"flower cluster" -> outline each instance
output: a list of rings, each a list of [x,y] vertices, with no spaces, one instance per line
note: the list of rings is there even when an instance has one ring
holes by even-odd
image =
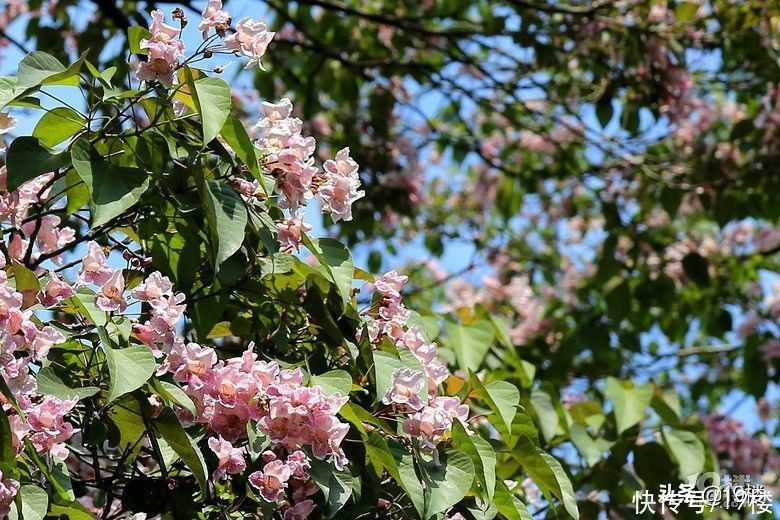
[[[340,467],[346,462],[340,445],[349,428],[337,419],[336,414],[348,398],[337,395],[325,396],[319,386],[303,387],[303,372],[299,369],[281,369],[277,363],[258,361],[251,344],[241,357],[220,361],[213,349],[195,344],[177,341],[164,363],[163,369],[172,373],[175,380],[185,384],[184,389],[196,404],[197,416],[192,420],[203,423],[227,441],[232,443],[247,436],[247,425],[250,421],[256,424],[259,430],[278,446],[288,449],[297,449],[303,446],[309,447],[316,458],[323,459],[332,456],[336,465]]]
[[[719,414],[704,415],[702,419],[708,431],[710,442],[714,452],[722,456],[724,461],[728,462],[735,473],[756,476],[761,475],[765,470],[774,471],[780,466],[780,458],[767,440],[748,436],[745,431],[742,423]]]
[[[275,32],[269,32],[265,23],[248,18],[244,18],[237,23],[236,32],[225,38],[224,39],[225,46],[238,54],[249,58],[246,68],[254,66],[258,66],[263,69],[261,60],[274,36]]]
[[[289,98],[283,98],[276,103],[262,102],[263,116],[254,127],[262,134],[256,145],[265,154],[264,163],[271,169],[276,181],[274,190],[281,196],[279,206],[290,210],[291,215],[277,224],[282,250],[289,252],[300,248],[302,234],[311,229],[296,212],[316,195],[322,204],[323,211],[328,212],[334,221],[352,219],[352,204],[365,195],[360,189],[358,165],[350,156],[349,147],[338,151],[335,159],[325,161],[323,171],[319,171],[314,162],[315,138],[301,135],[303,122],[292,115],[293,106]]]
[[[408,278],[390,270],[373,284],[382,297],[378,313],[369,330],[369,336],[373,343],[378,343],[382,337],[388,338],[396,348],[409,350],[422,366],[424,372],[418,372],[406,367],[398,369],[393,375],[391,386],[381,401],[407,416],[402,427],[406,434],[419,438],[423,448],[433,450],[438,442],[445,438],[456,419],[466,425],[470,409],[456,397],[438,396],[438,387],[449,375],[448,368],[437,358],[437,344],[426,341],[422,333],[417,327],[407,325],[412,315],[402,302],[401,291]]]
[[[10,513],[10,507],[14,500],[20,488],[19,482],[9,478],[4,477],[0,470],[0,518],[4,518]]]
[[[65,444],[77,430],[63,419],[74,407],[77,401],[68,399],[64,400],[51,396],[40,396],[36,390],[36,382],[30,370],[31,363],[38,362],[46,358],[52,346],[64,341],[65,337],[50,325],[39,328],[32,311],[24,308],[23,294],[9,287],[5,271],[0,271],[0,377],[6,381],[19,407],[0,396],[0,404],[10,423],[13,443],[17,453],[21,453],[26,437],[39,453],[49,453],[63,460],[68,454]],[[38,300],[43,299],[43,291],[37,295]]]
[[[141,81],[157,80],[167,86],[172,86],[175,71],[184,52],[184,44],[179,38],[180,30],[164,23],[165,16],[163,12],[155,9],[152,13],[153,21],[149,28],[152,38],[140,40],[140,48],[148,50],[148,57],[147,61],[140,63],[136,72],[137,79]]]
[[[360,183],[358,172],[358,165],[350,156],[349,148],[344,148],[337,153],[335,160],[329,160],[324,163],[324,169],[327,175],[319,190],[319,197],[323,203],[324,210],[330,212],[334,221],[352,220],[352,204],[366,194],[359,189]]]
[[[74,240],[75,232],[71,227],[60,227],[61,219],[53,214],[44,215],[39,221],[27,219],[34,205],[47,199],[54,179],[53,174],[45,174],[23,184],[16,190],[8,191],[6,166],[1,166],[0,171],[0,221],[7,222],[8,227],[13,228],[7,248],[10,258],[23,263],[27,260],[36,260],[41,255],[48,255],[57,264],[60,260],[59,252]],[[6,259],[4,255],[0,255],[0,267],[5,265]]]

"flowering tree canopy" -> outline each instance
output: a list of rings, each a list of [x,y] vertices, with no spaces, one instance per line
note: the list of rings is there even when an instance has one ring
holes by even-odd
[[[431,519],[634,518],[633,494],[720,473],[747,475],[773,489],[779,463],[773,403],[778,375],[780,299],[780,174],[780,10],[766,2],[687,1],[547,2],[455,0],[376,2],[316,0],[243,2],[138,2],[12,0],[0,5],[0,23],[6,76],[0,76],[0,222],[0,518],[140,519],[149,518],[412,518]],[[729,415],[747,402],[754,405],[749,426]]]

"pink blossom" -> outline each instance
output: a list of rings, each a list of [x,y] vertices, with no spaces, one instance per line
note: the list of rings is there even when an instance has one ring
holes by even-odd
[[[299,214],[287,218],[277,223],[278,237],[280,244],[280,250],[289,253],[294,251],[298,251],[302,243],[302,235],[312,229],[310,225],[303,221],[303,216]]]
[[[770,445],[763,442],[758,438],[748,436],[740,422],[719,414],[703,415],[702,420],[708,430],[710,443],[714,452],[720,456],[721,460],[729,465],[731,470],[740,474],[756,476],[761,474],[765,470],[774,471],[780,464],[780,459]]]
[[[358,164],[349,156],[350,148],[343,148],[337,154],[335,160],[329,160],[324,163],[324,169],[327,175],[325,183],[320,188],[318,195],[323,204],[323,211],[329,211],[334,222],[341,220],[349,221],[353,218],[351,208],[353,203],[364,196],[366,192],[359,190],[360,180],[358,172]]]
[[[424,407],[410,416],[403,425],[403,430],[408,434],[420,438],[422,446],[427,449],[433,449],[436,445],[452,427],[453,420],[458,420],[465,424],[468,418],[468,406],[461,404],[457,397],[435,397]]]
[[[23,301],[23,295],[8,286],[6,271],[0,271],[0,327],[6,328],[9,321],[14,313],[20,311]]]
[[[165,367],[172,372],[176,380],[182,382],[187,382],[193,377],[204,378],[218,360],[216,353],[212,348],[206,347],[202,347],[195,343],[184,344],[183,342],[176,342],[173,347],[165,362]]]
[[[227,473],[231,474],[240,473],[246,468],[246,463],[243,450],[235,447],[229,442],[222,437],[216,438],[213,437],[208,439],[208,445],[217,456],[218,460],[218,466],[213,475],[214,480],[218,480]]]
[[[77,281],[82,284],[86,284],[91,283],[97,285],[101,285],[107,282],[111,276],[112,272],[107,263],[106,257],[101,247],[95,242],[89,242],[87,255],[83,258],[82,265]]]
[[[771,339],[764,344],[761,348],[762,354],[765,360],[770,361],[774,359],[780,358],[780,340],[776,339]]]
[[[224,39],[225,46],[236,53],[251,58],[245,68],[249,68],[256,65],[264,70],[261,60],[274,36],[275,32],[269,32],[265,23],[261,21],[256,21],[249,18],[243,18],[236,26],[236,32]]]
[[[173,84],[173,74],[184,51],[184,43],[178,37],[180,30],[164,23],[164,12],[155,9],[152,13],[153,21],[149,29],[152,35],[151,39],[143,39],[140,43],[140,47],[149,51],[147,62],[140,63],[136,72],[137,79],[141,81],[157,80],[169,87]]]
[[[203,38],[206,39],[210,29],[215,29],[217,32],[224,31],[230,23],[230,16],[226,11],[222,10],[223,6],[222,0],[208,0],[207,6],[202,13],[202,19],[199,24],[198,28],[202,33]]]
[[[405,405],[414,410],[419,410],[423,405],[418,395],[426,385],[425,376],[421,373],[404,367],[395,371],[392,377],[392,385],[388,390],[382,401],[385,404],[396,404]]]
[[[301,480],[308,480],[309,476],[308,471],[311,467],[308,459],[304,451],[298,450],[290,454],[287,458],[286,463],[291,470],[294,478]]]
[[[27,420],[32,432],[29,438],[39,453],[51,453],[63,460],[68,456],[68,451],[64,443],[77,431],[72,425],[64,420],[64,416],[76,407],[78,398],[67,399],[63,401],[53,396],[44,396],[40,403],[32,406],[27,412]]]
[[[71,285],[56,273],[49,271],[49,278],[42,292],[38,295],[38,299],[41,304],[47,307],[51,307],[57,305],[63,300],[73,296],[75,292]]]
[[[97,293],[95,301],[96,306],[102,310],[109,312],[114,311],[123,312],[127,305],[124,295],[125,284],[122,270],[118,269],[113,271],[110,277],[101,287]]]
[[[10,507],[14,500],[20,488],[19,482],[9,478],[5,478],[0,471],[0,518],[6,518],[10,511]]]
[[[314,511],[315,507],[314,502],[309,499],[298,502],[298,503],[284,512],[284,520],[305,520]]]
[[[257,124],[258,127],[268,127],[281,122],[288,118],[291,114],[292,110],[292,104],[289,98],[281,98],[277,103],[263,102],[261,103],[261,107],[265,116]]]
[[[28,343],[33,359],[38,360],[42,360],[47,356],[50,349],[53,345],[61,343],[65,341],[65,336],[54,328],[48,325],[39,330],[33,321],[26,321],[23,325],[25,339]]]
[[[292,475],[291,469],[280,460],[275,460],[266,464],[262,471],[252,473],[249,477],[249,481],[254,487],[258,489],[262,498],[269,502],[274,503],[283,497],[287,482]]]
[[[408,280],[408,277],[404,275],[399,275],[394,269],[382,275],[374,284],[376,289],[386,298],[399,301],[401,296],[400,291]]]
[[[153,304],[171,295],[172,288],[172,284],[169,278],[162,275],[159,271],[155,271],[148,276],[143,282],[133,289],[131,293],[133,297],[139,300]]]

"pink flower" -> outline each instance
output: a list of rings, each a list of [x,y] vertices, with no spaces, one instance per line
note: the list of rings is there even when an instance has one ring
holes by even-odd
[[[468,406],[460,404],[460,400],[456,397],[435,397],[423,408],[409,417],[403,425],[404,432],[420,439],[422,447],[426,449],[433,449],[436,445],[452,427],[453,420],[460,420],[464,425],[468,418]]]
[[[47,307],[51,307],[72,296],[76,293],[73,288],[60,276],[53,272],[49,272],[49,279],[42,292],[38,295],[38,299],[41,304]]]
[[[291,478],[292,473],[289,467],[279,460],[275,460],[266,464],[262,471],[252,473],[249,477],[249,483],[259,490],[261,496],[267,501],[273,503],[277,501],[283,497],[287,481]]]
[[[47,356],[50,349],[53,345],[61,343],[65,341],[65,336],[51,326],[45,326],[39,331],[33,321],[28,321],[23,326],[25,333],[25,338],[28,342],[33,359],[38,360],[42,360]]]
[[[109,312],[114,311],[123,312],[127,305],[124,295],[125,284],[122,270],[118,269],[113,271],[109,279],[105,282],[97,293],[95,302],[96,306],[102,310]]]
[[[91,283],[97,285],[101,285],[108,281],[112,274],[111,270],[108,266],[105,255],[101,247],[95,242],[89,242],[87,255],[83,259],[81,269],[77,281],[82,284],[86,284]]]
[[[349,155],[349,148],[344,148],[337,153],[335,160],[329,160],[324,163],[324,169],[327,174],[326,182],[320,187],[318,195],[323,205],[323,211],[329,211],[334,222],[341,220],[348,221],[352,219],[351,207],[354,202],[364,196],[365,192],[359,190],[360,182],[357,163]]]
[[[770,361],[777,358],[780,358],[780,340],[776,339],[771,339],[765,343],[760,347],[763,356],[766,361]]]
[[[395,371],[392,377],[392,385],[388,390],[382,401],[385,404],[396,404],[405,405],[414,410],[419,410],[423,405],[418,395],[427,385],[425,377],[422,373],[404,367]]]
[[[408,280],[408,277],[404,275],[399,275],[394,269],[382,275],[374,284],[376,289],[386,298],[399,301],[401,296],[400,291]]]
[[[303,234],[311,230],[311,226],[303,221],[303,215],[294,215],[283,220],[277,223],[278,236],[281,251],[290,253],[294,251],[298,251],[302,243],[302,238]]]
[[[297,503],[292,507],[288,509],[284,512],[284,520],[305,520],[314,511],[315,507],[314,502],[309,499]]]
[[[143,39],[140,43],[140,48],[149,50],[148,60],[140,64],[136,72],[137,79],[141,81],[157,80],[169,87],[173,84],[173,74],[184,51],[184,43],[178,37],[180,30],[164,23],[164,12],[155,9],[152,13],[153,21],[149,29],[152,35],[151,39]]]
[[[224,34],[224,30],[229,26],[231,18],[227,12],[222,10],[223,6],[222,0],[208,0],[207,6],[202,13],[202,19],[197,28],[202,32],[203,39],[207,38],[209,30],[213,28],[220,34]]]
[[[176,380],[182,382],[188,382],[192,376],[203,379],[211,369],[218,361],[216,353],[212,348],[202,347],[195,343],[191,343],[185,344],[179,341],[173,347],[165,362],[165,366],[172,372]]]
[[[288,118],[292,111],[292,103],[287,97],[280,99],[277,103],[263,102],[261,103],[261,107],[265,116],[257,124],[258,127],[268,127],[281,122]]]
[[[137,299],[145,302],[149,302],[153,305],[160,300],[171,295],[172,284],[169,278],[162,275],[158,270],[151,274],[131,292],[132,296]]]
[[[5,328],[12,317],[13,313],[20,311],[23,301],[23,295],[20,293],[10,288],[7,283],[7,276],[5,271],[0,271],[0,327]]]
[[[311,468],[308,458],[304,452],[300,450],[296,450],[287,457],[286,463],[291,470],[294,478],[301,480],[309,480],[308,470]]]
[[[256,21],[249,18],[243,18],[236,26],[236,32],[228,37],[224,38],[224,42],[227,48],[232,50],[237,53],[250,58],[245,68],[249,68],[256,65],[264,70],[260,60],[261,60],[266,51],[267,47],[276,33],[267,31],[267,25],[261,21]]]
[[[4,478],[2,472],[0,472],[0,518],[6,518],[10,511],[10,507],[14,500],[20,488],[19,482],[9,478]]]
[[[234,447],[232,444],[221,437],[217,438],[212,437],[208,439],[208,445],[217,456],[218,460],[218,466],[213,475],[214,480],[218,480],[227,473],[233,474],[242,472],[246,467],[246,463],[242,449]]]
[[[27,411],[27,420],[33,433],[29,438],[39,453],[49,452],[64,460],[68,455],[68,451],[64,443],[77,431],[72,425],[64,420],[64,416],[75,408],[79,399],[75,398],[62,401],[54,396],[44,396],[42,401]]]

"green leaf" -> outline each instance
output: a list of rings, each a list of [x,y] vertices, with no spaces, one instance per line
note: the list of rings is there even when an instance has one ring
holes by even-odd
[[[75,388],[71,388],[65,384],[52,367],[44,367],[38,373],[36,379],[38,393],[45,395],[51,395],[63,399],[71,397],[76,397],[80,399],[91,397],[100,391],[99,387],[90,386]]]
[[[548,393],[541,390],[532,390],[530,399],[537,416],[541,433],[545,440],[548,441],[554,437],[558,429],[559,421],[558,413],[554,405],[551,397]]]
[[[18,492],[21,504],[21,514],[16,510],[15,503],[8,517],[9,520],[43,520],[48,511],[49,499],[47,492],[36,485],[25,485],[20,488]]]
[[[481,485],[489,500],[493,500],[496,482],[496,455],[492,446],[488,442],[478,435],[469,436],[460,421],[453,421],[452,434],[452,438],[456,447],[468,455],[474,465],[477,478]]]
[[[210,142],[219,134],[226,122],[232,108],[230,87],[225,81],[219,78],[206,77],[193,81],[194,92],[198,109],[201,119],[204,145]]]
[[[166,402],[170,407],[174,404],[178,405],[187,410],[195,416],[197,413],[195,405],[191,398],[176,384],[160,380],[155,377],[153,377],[150,382],[152,387]]]
[[[425,491],[419,477],[416,472],[413,457],[399,442],[392,440],[387,440],[378,434],[376,430],[369,434],[366,444],[366,452],[370,458],[379,460],[389,473],[406,492],[419,515],[423,516],[425,509]]]
[[[59,517],[64,516],[71,520],[94,520],[94,516],[88,512],[82,504],[76,500],[66,506],[60,505],[55,503],[51,504],[49,514]]]
[[[470,370],[470,375],[472,386],[478,390],[482,399],[498,417],[502,419],[507,433],[511,434],[513,421],[516,414],[520,396],[519,390],[513,384],[503,381],[494,381],[484,386],[474,372]]]
[[[311,381],[311,386],[319,386],[325,395],[331,395],[339,392],[343,396],[348,396],[351,391],[353,382],[349,373],[343,370],[333,370],[323,374],[312,376]]]
[[[696,15],[699,9],[698,3],[693,2],[684,1],[677,4],[675,8],[675,16],[677,23],[684,24],[692,20]]]
[[[460,367],[464,370],[478,371],[494,340],[493,326],[487,321],[480,321],[467,325],[463,325],[445,322],[445,330],[448,343],[455,353]]]
[[[552,494],[561,500],[566,510],[572,518],[579,518],[577,503],[571,482],[558,460],[538,447],[528,438],[523,436],[512,451],[512,455],[517,459],[531,478],[547,496]]]
[[[710,279],[708,263],[706,259],[696,252],[686,254],[682,261],[682,263],[684,270],[688,277],[698,285],[702,287],[706,287],[710,285]]]
[[[107,403],[111,402],[123,395],[140,388],[152,375],[156,367],[156,361],[149,348],[144,345],[135,345],[123,349],[115,348],[104,327],[98,327],[98,332],[104,347],[110,379]]]
[[[258,160],[255,147],[240,119],[230,114],[221,130],[221,135],[234,151],[239,160],[247,166],[254,177],[259,181],[261,186],[264,187],[264,178],[259,167]]]
[[[37,138],[29,136],[22,136],[15,139],[8,148],[6,160],[8,191],[13,191],[26,182],[46,173],[55,172],[69,163],[68,153],[55,153],[43,146]]]
[[[618,433],[622,433],[633,426],[639,423],[646,415],[646,410],[652,399],[654,391],[654,387],[652,383],[648,383],[634,387],[631,382],[623,382],[611,377],[607,379],[606,394],[612,401],[614,408],[614,412]]]
[[[83,58],[81,58],[66,68],[54,57],[46,53],[39,51],[33,51],[23,58],[19,65],[17,72],[18,81],[17,86],[24,88],[29,88],[41,85],[78,85],[78,72],[83,62]]]
[[[65,192],[67,196],[66,214],[72,215],[90,202],[90,194],[86,185],[75,170],[67,170],[65,178]]]
[[[615,444],[602,438],[594,440],[587,431],[583,425],[575,423],[570,426],[570,437],[575,446],[585,459],[589,466],[593,466],[601,460],[605,452]]]
[[[118,399],[108,410],[107,416],[110,420],[109,425],[115,428],[116,435],[112,440],[112,445],[115,444],[118,449],[123,452],[128,451],[130,456],[129,461],[132,461],[142,447],[142,440],[146,434],[146,427],[141,412],[141,406],[139,401],[131,395]]]
[[[13,276],[16,290],[20,292],[31,291],[36,293],[41,290],[40,281],[35,273],[20,263],[15,260],[12,260],[13,272]]]
[[[192,439],[184,430],[174,412],[171,408],[167,407],[153,421],[154,428],[165,441],[188,467],[195,477],[204,495],[208,492],[207,471],[203,457]]]
[[[692,432],[684,430],[671,430],[663,433],[663,439],[668,450],[679,467],[681,480],[687,482],[689,477],[697,475],[704,471],[705,459],[705,449],[703,444],[696,434]]]
[[[429,518],[446,510],[460,501],[470,489],[475,476],[474,465],[467,454],[459,450],[449,448],[440,451],[440,462],[423,462],[426,488],[425,489],[426,503],[425,518]]]
[[[533,520],[533,517],[526,506],[518,497],[511,493],[503,481],[499,480],[496,484],[496,489],[493,501],[499,512],[508,520]]]
[[[78,311],[81,316],[88,319],[94,324],[98,326],[102,326],[106,324],[108,319],[107,313],[95,305],[95,293],[90,289],[86,287],[79,287],[73,296],[65,301],[69,304],[73,305]]]
[[[610,95],[605,95],[600,98],[596,104],[596,112],[597,118],[602,128],[607,127],[613,116],[613,112],[612,99]]]
[[[12,440],[12,433],[7,413],[0,413],[0,472],[8,476],[13,476],[17,474],[17,467],[15,459],[16,455]]]
[[[332,518],[346,503],[352,494],[355,484],[355,479],[346,469],[342,470],[337,470],[328,462],[312,459],[310,473],[312,479],[322,491],[328,505],[328,518]]]
[[[35,128],[32,135],[36,137],[46,146],[53,147],[70,138],[85,127],[86,121],[83,117],[73,110],[66,107],[56,107],[42,116]]]
[[[143,170],[115,165],[103,159],[92,146],[86,138],[81,138],[74,143],[71,150],[71,155],[74,168],[86,185],[91,196],[92,216],[92,226],[98,226],[103,225],[126,211],[137,203],[141,195],[149,188],[149,178]]]
[[[247,221],[247,211],[243,201],[228,184],[212,180],[208,180],[203,184],[202,195],[205,206],[207,221],[212,242],[214,265],[218,271],[222,263],[238,251],[244,240]]]
[[[134,54],[148,55],[148,49],[142,49],[140,46],[141,40],[146,39],[151,39],[152,36],[149,30],[141,26],[132,26],[127,29],[128,37],[127,41],[130,52]]]
[[[303,234],[303,242],[322,265],[333,282],[346,302],[351,298],[352,283],[354,276],[354,266],[351,254],[347,247],[337,240],[329,238],[312,239]]]

